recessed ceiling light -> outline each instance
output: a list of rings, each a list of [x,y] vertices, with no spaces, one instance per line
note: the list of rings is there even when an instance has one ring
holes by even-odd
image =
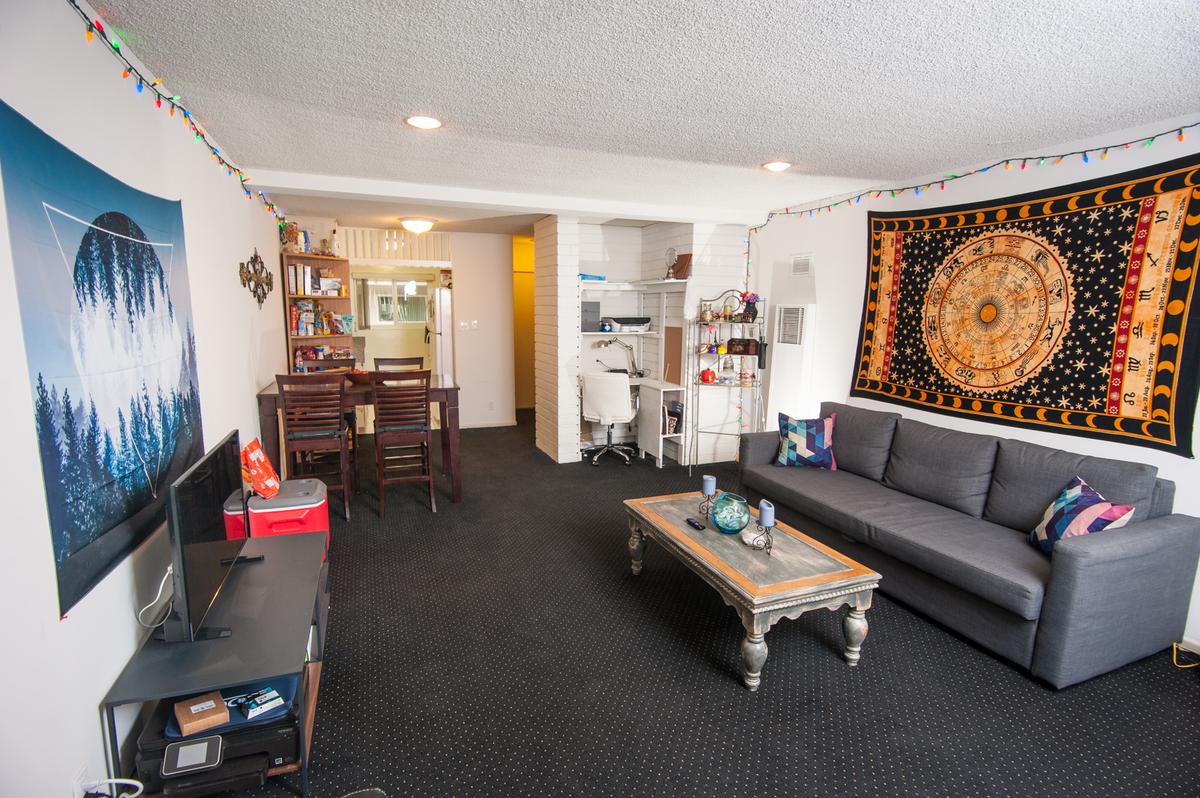
[[[762,168],[772,172],[781,172],[789,169],[792,165],[791,163],[780,161],[770,161],[772,162],[763,163]]]
[[[420,234],[428,231],[432,229],[434,225],[434,221],[423,219],[402,219],[401,226],[406,230],[415,234]]]
[[[435,118],[428,116],[423,116],[417,115],[411,116],[405,119],[406,124],[413,127],[424,130],[432,130],[442,127],[442,122]]]

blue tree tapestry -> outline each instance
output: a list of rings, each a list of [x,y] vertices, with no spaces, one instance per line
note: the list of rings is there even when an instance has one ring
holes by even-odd
[[[203,452],[189,289],[180,205],[131,188],[69,151],[7,105],[0,102],[0,164],[30,381],[57,575],[60,610],[64,614],[164,519],[167,487]]]

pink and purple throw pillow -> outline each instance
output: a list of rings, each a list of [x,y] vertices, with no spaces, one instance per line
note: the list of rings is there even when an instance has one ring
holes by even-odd
[[[1123,526],[1130,520],[1135,510],[1131,505],[1113,505],[1083,480],[1076,475],[1047,509],[1041,522],[1029,534],[1029,541],[1049,555],[1059,540]]]
[[[804,420],[794,419],[783,413],[779,413],[780,444],[775,465],[784,466],[802,466],[837,470],[832,448],[833,434],[837,414],[833,413],[830,417]]]

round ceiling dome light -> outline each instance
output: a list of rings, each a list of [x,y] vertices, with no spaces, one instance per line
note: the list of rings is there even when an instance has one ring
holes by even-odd
[[[762,168],[772,172],[781,172],[789,169],[792,165],[791,163],[782,161],[772,161],[761,164]]]
[[[427,232],[433,228],[435,222],[425,219],[402,219],[401,226],[406,230],[414,234],[421,234]]]
[[[438,119],[433,117],[420,115],[413,115],[404,120],[409,126],[423,130],[432,130],[442,127],[442,122]]]

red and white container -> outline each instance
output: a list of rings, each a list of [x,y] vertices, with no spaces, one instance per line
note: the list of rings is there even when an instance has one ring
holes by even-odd
[[[223,507],[226,536],[228,540],[241,539],[246,538],[246,521],[243,491],[239,489],[232,492],[225,502]]]
[[[282,480],[277,496],[268,499],[255,495],[246,503],[250,537],[255,537],[319,531],[326,533],[326,552],[330,543],[327,491],[325,483],[317,479]]]

